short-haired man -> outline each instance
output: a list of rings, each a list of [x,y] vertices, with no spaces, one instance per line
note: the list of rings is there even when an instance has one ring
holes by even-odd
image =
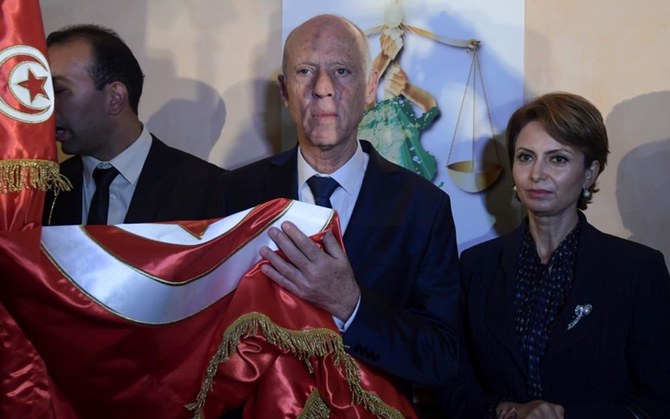
[[[270,235],[285,255],[285,260],[266,247],[259,251],[270,263],[262,266],[264,273],[287,290],[330,312],[343,333],[344,342],[352,355],[405,381],[429,385],[441,384],[456,372],[458,353],[459,286],[456,235],[448,196],[428,181],[382,158],[369,143],[357,140],[357,127],[363,115],[366,102],[376,91],[378,74],[371,70],[367,39],[363,32],[347,19],[331,15],[321,15],[308,20],[292,31],[286,41],[283,59],[283,74],[278,77],[283,101],[297,126],[298,148],[224,174],[225,213],[232,213],[274,198],[292,198],[311,203],[330,202],[338,212],[344,233],[345,255],[330,232],[324,239],[324,248],[320,249],[290,222],[270,231]],[[320,197],[314,179],[335,179],[332,195]]]
[[[182,151],[169,147],[151,134],[138,118],[138,108],[144,76],[138,62],[130,49],[114,31],[95,25],[76,25],[51,33],[46,40],[56,99],[56,136],[64,152],[76,155],[61,164],[61,171],[73,184],[73,191],[46,197],[43,225],[79,224],[112,224],[213,218],[220,215],[220,209],[212,205],[217,197],[213,190],[217,178],[223,169]]]

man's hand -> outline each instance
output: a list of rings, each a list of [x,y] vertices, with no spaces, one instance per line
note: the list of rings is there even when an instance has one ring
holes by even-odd
[[[525,403],[502,402],[496,407],[497,419],[564,419],[564,408],[560,405],[551,403],[541,400],[535,400]]]
[[[291,222],[283,222],[280,229],[271,228],[268,233],[270,237],[284,254],[286,259],[282,258],[268,247],[262,247],[259,252],[262,257],[268,260],[269,264],[263,264],[261,269],[264,274],[281,286],[292,293],[327,311],[341,321],[346,321],[352,314],[360,295],[360,291],[347,256],[336,240],[332,232],[327,232],[323,238],[323,250],[318,246]]]

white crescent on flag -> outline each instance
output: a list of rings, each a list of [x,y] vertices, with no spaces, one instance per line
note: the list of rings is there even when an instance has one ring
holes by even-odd
[[[47,121],[53,113],[55,104],[53,88],[49,65],[43,54],[36,48],[26,45],[13,45],[0,51],[0,73],[5,75],[7,79],[7,90],[3,89],[6,96],[0,90],[0,112],[15,120],[27,123],[41,123]]]

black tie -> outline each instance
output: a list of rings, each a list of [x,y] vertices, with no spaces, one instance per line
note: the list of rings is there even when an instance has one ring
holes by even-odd
[[[316,205],[323,206],[323,207],[332,208],[330,197],[335,190],[340,185],[337,181],[329,177],[323,177],[315,175],[308,179],[307,182],[314,196]]]
[[[97,167],[92,174],[96,185],[96,189],[91,202],[89,209],[87,224],[92,225],[103,225],[107,224],[108,211],[109,205],[109,189],[110,185],[119,172],[115,167],[103,168]]]

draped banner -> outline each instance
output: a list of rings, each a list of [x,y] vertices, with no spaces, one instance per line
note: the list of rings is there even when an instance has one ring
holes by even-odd
[[[245,418],[303,417],[415,417],[410,403],[397,391],[391,379],[348,356],[331,316],[283,290],[261,273],[258,248],[263,245],[274,246],[266,232],[268,228],[289,219],[319,243],[325,232],[332,230],[340,237],[337,217],[333,211],[292,200],[276,200],[221,220],[109,226],[56,226],[0,233],[0,271],[4,272],[0,290],[6,308],[45,361],[51,382],[51,417],[90,418],[158,417],[163,418],[216,418],[244,403]],[[17,410],[7,417],[30,417]],[[19,389],[20,383],[6,382],[2,384]]]

